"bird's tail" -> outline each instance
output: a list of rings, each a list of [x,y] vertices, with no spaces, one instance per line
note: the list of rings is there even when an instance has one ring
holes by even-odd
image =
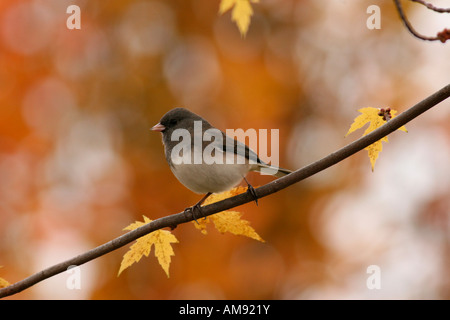
[[[291,173],[293,172],[290,170],[279,167],[273,166],[266,164],[258,164],[258,167],[254,169],[254,171],[258,171],[262,174],[266,174],[274,176],[278,178],[282,177]]]

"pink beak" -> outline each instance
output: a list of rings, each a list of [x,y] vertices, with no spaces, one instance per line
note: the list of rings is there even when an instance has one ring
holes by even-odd
[[[161,132],[165,130],[166,128],[165,126],[159,123],[157,124],[151,128],[151,130]]]

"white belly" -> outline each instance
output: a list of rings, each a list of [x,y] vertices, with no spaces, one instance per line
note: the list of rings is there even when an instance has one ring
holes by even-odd
[[[230,152],[223,152],[220,148],[216,148],[212,154],[210,149],[199,148],[195,147],[191,150],[187,148],[180,151],[183,152],[175,152],[172,148],[170,166],[172,172],[183,185],[194,192],[202,194],[209,193],[219,193],[229,190],[239,184],[249,171],[250,169],[254,169],[254,165],[249,164],[248,160],[241,156]],[[207,158],[208,154],[214,155],[214,158]]]
[[[194,192],[204,194],[209,192],[214,193],[219,193],[229,190],[241,182],[247,173],[249,168],[249,164],[180,164],[171,167],[173,173],[182,184]]]

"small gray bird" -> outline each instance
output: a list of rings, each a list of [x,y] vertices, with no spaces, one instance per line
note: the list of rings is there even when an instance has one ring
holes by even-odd
[[[196,114],[184,108],[174,108],[166,113],[161,119],[159,123],[152,127],[151,130],[162,132],[162,140],[164,145],[166,159],[174,175],[182,184],[193,192],[206,195],[196,204],[190,208],[194,217],[194,209],[200,210],[200,205],[213,193],[219,193],[229,190],[238,184],[244,179],[248,186],[248,192],[251,193],[257,203],[256,193],[245,177],[249,171],[256,171],[280,177],[288,174],[292,171],[266,164],[246,145],[230,137],[214,127],[204,119]]]

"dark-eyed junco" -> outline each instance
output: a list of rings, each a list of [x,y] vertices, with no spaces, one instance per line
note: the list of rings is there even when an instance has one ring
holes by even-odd
[[[291,171],[266,164],[249,148],[244,144],[230,137],[196,114],[184,108],[174,108],[166,113],[161,119],[159,123],[152,127],[151,130],[162,132],[162,139],[165,149],[166,159],[173,173],[182,184],[193,192],[206,195],[198,203],[191,208],[193,216],[195,208],[199,209],[201,205],[209,195],[229,190],[238,184],[244,179],[247,183],[249,192],[253,195],[257,204],[257,199],[255,191],[245,178],[246,174],[252,170],[279,177],[289,174]]]

